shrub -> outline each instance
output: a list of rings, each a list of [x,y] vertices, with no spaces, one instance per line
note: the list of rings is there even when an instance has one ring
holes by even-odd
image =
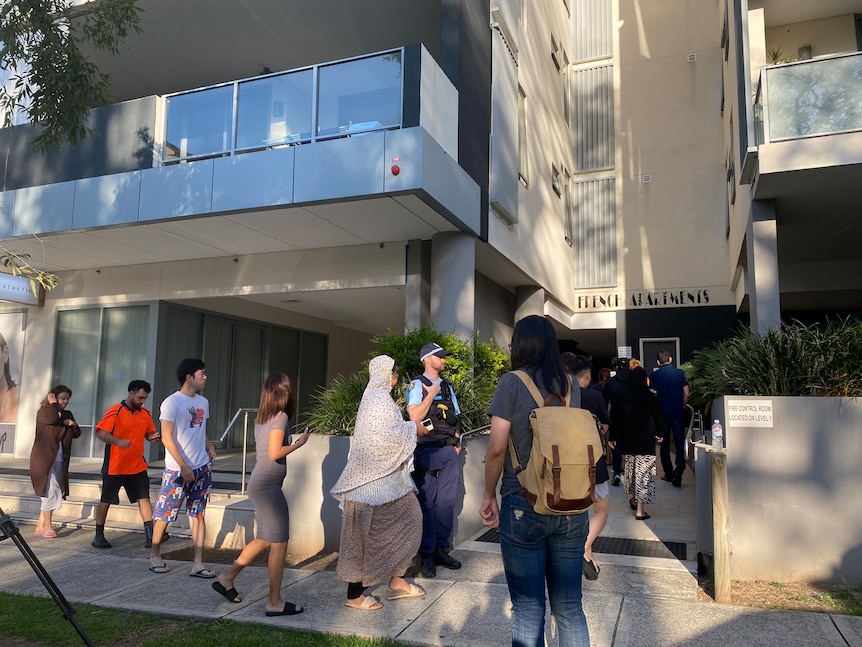
[[[747,328],[740,330],[735,337],[694,353],[694,359],[685,367],[692,393],[693,405],[703,405],[720,396],[733,394],[767,396],[832,396],[855,397],[862,395],[862,322],[846,319],[807,326],[795,320],[761,336]]]
[[[399,335],[390,330],[372,340],[376,347],[368,359],[381,354],[392,356],[399,369],[400,382],[393,391],[393,397],[400,408],[404,410],[406,387],[410,380],[422,373],[423,367],[419,359],[420,350],[427,342],[435,342],[451,353],[447,358],[445,376],[453,386],[461,412],[463,430],[475,429],[488,423],[487,410],[499,377],[509,369],[509,361],[504,351],[493,343],[480,342],[477,333],[472,345],[453,333],[442,333],[429,328],[419,328]],[[367,361],[360,372],[348,377],[340,376],[333,380],[328,388],[321,390],[313,396],[311,409],[303,418],[303,422],[319,433],[348,435],[352,433],[359,404],[367,379]]]

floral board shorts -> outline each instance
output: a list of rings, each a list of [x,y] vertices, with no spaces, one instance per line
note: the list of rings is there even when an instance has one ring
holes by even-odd
[[[193,469],[195,479],[190,483],[184,483],[180,471],[164,470],[159,495],[153,510],[153,518],[169,523],[175,521],[183,501],[186,500],[187,513],[191,517],[198,517],[204,515],[212,482],[210,465],[207,465]]]

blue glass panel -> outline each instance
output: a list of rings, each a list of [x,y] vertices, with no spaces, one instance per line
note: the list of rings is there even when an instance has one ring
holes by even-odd
[[[400,50],[381,55],[324,66],[319,69],[318,110],[317,136],[346,136],[400,125],[401,109],[402,63]]]
[[[233,85],[215,88],[167,98],[167,117],[165,159],[178,159],[187,157],[211,155],[230,151],[233,92]]]
[[[312,132],[313,98],[312,93],[313,73],[311,69],[297,72],[244,82],[239,86],[237,139],[236,149],[258,148],[280,144],[306,142],[311,140]]]

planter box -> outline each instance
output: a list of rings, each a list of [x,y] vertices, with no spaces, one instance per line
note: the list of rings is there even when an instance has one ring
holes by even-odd
[[[312,435],[305,447],[287,458],[287,476],[283,488],[290,510],[290,537],[289,549],[293,554],[310,555],[326,550],[338,550],[341,528],[341,511],[336,500],[328,493],[342,473],[350,448],[352,437]],[[484,484],[484,460],[488,437],[476,437],[469,441],[461,455],[462,481],[456,511],[454,546],[476,534],[482,527],[478,512],[482,499]],[[239,528],[229,523],[212,529],[218,536],[214,543],[221,546],[228,531],[244,535],[246,542],[253,537],[253,528]]]
[[[727,457],[732,579],[755,580],[847,583],[857,585],[862,583],[862,400],[842,398],[725,396],[713,402],[711,419],[720,419],[724,428]],[[703,447],[696,447],[698,552],[713,552],[711,494],[708,457]]]

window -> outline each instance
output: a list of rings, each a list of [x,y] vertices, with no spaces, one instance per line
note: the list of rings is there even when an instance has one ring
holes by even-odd
[[[519,175],[521,180],[526,187],[529,183],[528,162],[527,131],[526,106],[526,97],[523,90],[519,85],[518,90],[518,145]]]
[[[558,71],[561,69],[560,52],[559,46],[553,36],[551,36],[551,58],[555,66]]]
[[[82,437],[73,444],[73,456],[96,457],[103,453],[103,443],[95,443],[94,427],[106,409],[127,395],[128,382],[146,377],[149,305],[58,311],[52,384],[67,384],[73,391],[73,399],[70,406],[82,430]]]
[[[558,196],[562,196],[562,189],[560,181],[560,172],[556,166],[552,164],[552,187],[554,191]]]

